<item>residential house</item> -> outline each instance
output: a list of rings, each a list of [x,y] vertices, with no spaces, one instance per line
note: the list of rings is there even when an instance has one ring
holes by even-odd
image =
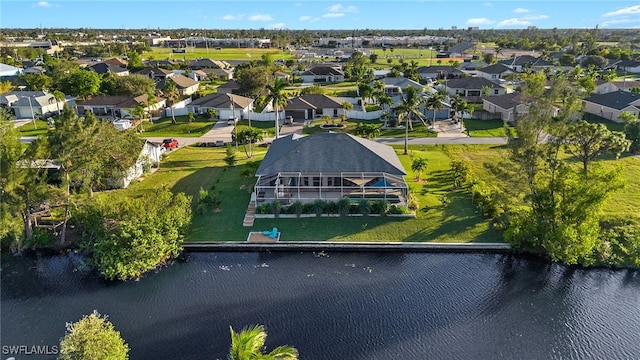
[[[498,62],[512,69],[516,72],[522,72],[526,69],[530,69],[535,72],[543,70],[545,68],[550,68],[554,67],[554,64],[545,60],[541,58],[537,58],[530,55],[524,55],[520,56],[516,56],[512,58]]]
[[[310,120],[327,115],[334,118],[339,116],[342,112],[342,102],[337,98],[322,94],[309,94],[289,99],[285,108],[285,116],[291,116],[296,120]]]
[[[618,90],[618,88],[613,82],[604,80],[602,79],[597,79],[596,82],[596,88],[594,92],[597,94],[603,94],[616,91]]]
[[[634,79],[621,79],[623,80],[619,80],[613,81],[613,85],[619,90],[628,91],[632,91],[633,89],[640,90],[640,79],[632,80]]]
[[[290,77],[290,76],[288,73],[280,71],[275,71],[274,74],[275,78],[282,81],[289,81]]]
[[[234,74],[233,70],[228,69],[208,68],[202,68],[204,69],[200,69],[197,71],[201,71],[206,74],[209,79],[216,80],[223,80],[225,81],[233,79],[233,74]]]
[[[194,100],[187,105],[187,110],[195,114],[206,114],[209,109],[215,109],[218,115],[218,118],[226,120],[232,117],[240,119],[248,118],[249,112],[253,111],[254,100],[246,97],[229,93],[213,93]]]
[[[35,66],[27,68],[26,67],[23,71],[23,74],[44,74],[46,73],[46,69],[42,66]]]
[[[424,86],[417,82],[407,78],[401,77],[388,77],[377,80],[385,84],[384,91],[385,95],[393,97],[395,96],[399,96],[409,87],[413,87],[419,89],[422,93],[424,90]]]
[[[149,60],[145,62],[145,65],[150,67],[153,68],[160,67],[158,68],[170,69],[174,69],[179,63],[169,60]]]
[[[0,63],[0,78],[19,75],[23,72],[23,69],[9,65]]]
[[[256,201],[258,205],[278,200],[285,205],[295,201],[312,202],[319,199],[333,201],[346,197],[356,204],[360,199],[375,200],[383,200],[403,205],[407,203],[408,188],[404,178],[406,173],[394,149],[389,146],[348,134],[327,132],[308,136],[292,134],[274,140],[256,172],[257,181],[255,187]]]
[[[424,80],[431,79],[435,80],[447,78],[447,79],[458,78],[464,76],[464,73],[460,70],[454,67],[450,66],[441,66],[422,66],[417,69],[418,75]]]
[[[151,169],[151,168],[159,166],[163,149],[162,145],[145,140],[144,141],[139,156],[135,163],[122,174],[108,182],[112,188],[126,188],[134,179],[138,178]]]
[[[16,118],[27,118],[32,119],[36,117],[40,117],[45,118],[62,111],[67,101],[71,101],[75,98],[67,97],[58,101],[53,94],[42,91],[43,92],[27,92],[28,93],[36,93],[30,96],[25,96],[20,93],[26,93],[24,92],[13,92],[2,95],[7,99],[15,100],[10,103],[9,107],[14,111]]]
[[[475,44],[470,42],[464,42],[466,43],[462,43],[451,46],[448,50],[450,57],[462,57],[470,55],[470,53],[474,51],[475,47]]]
[[[586,113],[619,123],[624,122],[618,117],[624,112],[630,113],[640,118],[640,94],[633,93],[628,91],[618,90],[616,91],[603,94],[597,94],[584,99],[583,100],[583,111]]]
[[[223,69],[231,69],[232,65],[226,61],[209,59],[207,58],[200,58],[202,59],[191,60],[187,65],[188,68],[193,69],[214,68]]]
[[[640,61],[636,60],[623,60],[625,61],[621,61],[616,64],[617,69],[621,71],[625,71],[629,73],[640,73]]]
[[[240,89],[240,85],[234,80],[230,80],[225,83],[217,87],[217,92],[220,93],[232,93],[237,90]]]
[[[467,99],[467,101],[476,102],[480,102],[480,96],[487,96],[483,92],[485,88],[489,92],[488,96],[504,95],[507,89],[491,81],[481,77],[465,77],[463,78],[449,80],[442,84],[443,88],[445,89],[449,96],[453,97],[458,94]]]
[[[175,84],[180,96],[188,96],[193,94],[198,91],[200,83],[197,81],[187,77],[183,75],[172,75],[174,76],[167,77],[157,82],[156,87],[157,90],[162,91],[164,88],[166,82],[169,81],[173,82]]]
[[[523,114],[528,112],[529,106],[522,102],[522,98],[520,93],[516,93],[512,93],[496,96],[482,98],[483,104],[483,110],[493,114],[504,121],[511,122],[515,121],[516,114]]]
[[[108,62],[100,62],[87,67],[88,69],[97,73],[103,75],[111,73],[120,76],[125,76],[129,75],[129,71],[126,67],[115,62]]]
[[[148,100],[148,95],[144,94],[136,97],[128,96],[97,96],[81,102],[77,104],[77,111],[79,115],[83,114],[87,111],[91,112],[99,117],[116,118],[128,118],[132,117],[131,110],[138,104],[144,105],[146,112],[153,113],[166,106],[166,98],[155,97],[155,103],[151,104],[147,104]]]
[[[162,80],[175,74],[174,70],[168,70],[163,68],[155,67],[153,68],[146,68],[135,72],[135,74],[147,76],[157,82]]]
[[[344,81],[344,73],[339,67],[329,66],[316,66],[309,69],[301,73],[302,83],[323,83],[340,82]]]
[[[516,73],[511,68],[501,63],[497,63],[477,70],[477,74],[478,76],[494,82],[498,82],[502,79],[507,75]]]

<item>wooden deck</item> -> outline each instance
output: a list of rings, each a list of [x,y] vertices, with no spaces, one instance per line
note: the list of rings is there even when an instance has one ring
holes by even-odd
[[[249,243],[277,243],[279,240],[280,236],[280,232],[279,231],[276,238],[271,238],[267,235],[264,235],[263,232],[250,232],[248,236],[247,241]]]

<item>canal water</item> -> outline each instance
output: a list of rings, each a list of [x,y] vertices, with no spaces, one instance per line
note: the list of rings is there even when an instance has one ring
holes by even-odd
[[[108,283],[86,268],[76,254],[34,258],[3,255],[1,277],[1,322],[2,360],[9,357],[6,346],[56,346],[65,332],[65,323],[75,321],[94,310],[107,315],[131,347],[130,359],[226,359],[230,344],[229,325],[237,330],[247,325],[264,324],[267,331],[267,351],[283,343],[296,347],[303,359],[640,359],[640,273],[626,270],[583,270],[502,254],[392,253],[286,252],[280,253],[194,253],[137,281]],[[56,358],[51,355],[17,355],[16,359]]]

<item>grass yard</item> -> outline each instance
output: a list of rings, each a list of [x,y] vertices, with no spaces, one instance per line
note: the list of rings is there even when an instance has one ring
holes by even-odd
[[[156,120],[152,123],[146,121],[142,123],[144,137],[198,137],[203,135],[209,131],[215,123],[208,119],[196,116],[194,121],[190,125],[188,122],[188,118],[185,114],[184,116],[175,116],[176,120],[176,124],[172,124],[172,117],[166,117]]]
[[[471,137],[505,137],[504,126],[504,122],[501,120],[482,120],[464,119],[464,127],[468,130]],[[514,127],[511,125],[507,125],[511,128]]]
[[[185,53],[172,53],[173,48],[152,48],[151,51],[142,53],[142,58],[149,60],[162,60],[166,59],[175,60],[192,60],[198,58],[208,58],[216,60],[244,60],[248,61],[261,59],[263,54],[271,54],[274,60],[278,58],[288,59],[293,57],[289,53],[281,51],[277,49],[245,48],[223,48],[220,50],[211,47],[207,50],[206,48],[187,48]]]
[[[40,120],[35,120],[35,128],[33,122],[29,122],[17,128],[21,136],[36,136],[47,135],[49,130],[48,129],[48,125],[46,121]]]
[[[187,241],[201,241],[246,240],[249,231],[261,231],[275,226],[282,230],[282,240],[328,240],[407,241],[497,241],[498,237],[489,226],[489,221],[475,214],[468,195],[462,190],[451,190],[451,182],[447,175],[450,158],[440,147],[426,146],[418,148],[413,146],[409,156],[399,155],[406,169],[410,169],[413,157],[425,157],[430,164],[422,182],[416,182],[413,174],[408,174],[407,179],[420,203],[420,209],[416,218],[372,217],[279,219],[257,219],[253,227],[243,227],[242,222],[251,194],[244,185],[246,180],[239,175],[247,159],[242,159],[237,166],[230,168],[223,165],[224,148],[185,147],[167,154],[160,168],[155,173],[147,175],[143,181],[133,183],[129,188],[116,191],[122,195],[131,197],[146,196],[155,188],[166,186],[175,192],[182,191],[194,197],[194,202],[201,187],[218,193],[221,202],[220,211],[206,214],[194,214],[191,231],[187,237]],[[258,148],[255,159],[262,159],[266,148]],[[441,198],[444,194],[451,200],[448,206],[442,206]],[[253,177],[248,184],[248,190],[253,186]],[[402,153],[399,146],[395,151]]]
[[[591,117],[585,120],[589,122],[590,123],[599,123],[604,124],[607,128],[607,129],[611,131],[615,131],[624,132],[625,123],[618,123],[605,119],[597,117]]]

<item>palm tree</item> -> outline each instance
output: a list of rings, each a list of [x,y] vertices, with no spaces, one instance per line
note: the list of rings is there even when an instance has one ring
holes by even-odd
[[[444,97],[442,93],[438,92],[436,92],[430,97],[426,100],[426,106],[428,109],[432,109],[433,113],[432,121],[431,122],[431,126],[435,126],[435,119],[437,110],[441,110],[444,106],[442,103]]]
[[[147,111],[149,111],[149,121],[152,125],[153,123],[151,111],[151,107],[152,103],[155,104],[156,98],[154,93],[153,92],[149,92],[147,95]]]
[[[243,329],[238,334],[230,326],[231,340],[231,346],[229,356],[229,360],[244,360],[263,359],[286,360],[298,360],[298,352],[294,347],[286,346],[279,346],[267,354],[262,353],[267,335],[262,324]]]
[[[144,106],[142,103],[138,103],[132,108],[131,113],[134,117],[138,119],[141,128],[141,126],[144,117],[146,113]]]
[[[456,124],[458,120],[457,118],[457,114],[460,113],[464,113],[464,111],[468,108],[468,104],[458,93],[453,99],[451,102],[451,108],[453,111],[453,119]]]
[[[166,80],[163,89],[163,93],[167,98],[170,101],[171,105],[172,124],[176,124],[176,123],[173,106],[175,101],[179,98],[179,93],[177,89],[176,85],[173,81],[169,80]]]
[[[343,116],[342,120],[343,122],[346,118],[346,111],[349,111],[353,109],[353,105],[352,103],[348,101],[344,101],[341,105],[341,106],[343,110]]]
[[[384,94],[380,95],[382,96],[378,96],[378,102],[380,106],[381,106],[383,110],[390,108],[391,105],[393,105],[393,99],[390,97]]]
[[[283,91],[287,84],[285,80],[276,78],[273,85],[267,85],[266,87],[268,91],[267,101],[272,101],[273,103],[275,114],[275,138],[277,139],[279,136],[279,107],[282,106],[283,107],[287,105],[288,95]]]
[[[65,99],[65,94],[58,90],[56,90],[52,92],[52,94],[54,97],[55,98],[58,112],[58,116],[62,115],[61,114],[61,110],[59,105],[60,101],[64,101]]]
[[[421,120],[422,114],[419,109],[423,105],[424,99],[420,94],[420,90],[417,88],[409,86],[407,87],[402,96],[401,104],[396,110],[398,115],[399,121],[405,120],[405,130],[404,155],[408,154],[408,130],[412,125],[412,118],[414,114]]]
[[[426,159],[422,158],[417,158],[412,161],[411,170],[415,173],[417,182],[420,182],[421,174],[426,168],[427,167],[427,163]]]

